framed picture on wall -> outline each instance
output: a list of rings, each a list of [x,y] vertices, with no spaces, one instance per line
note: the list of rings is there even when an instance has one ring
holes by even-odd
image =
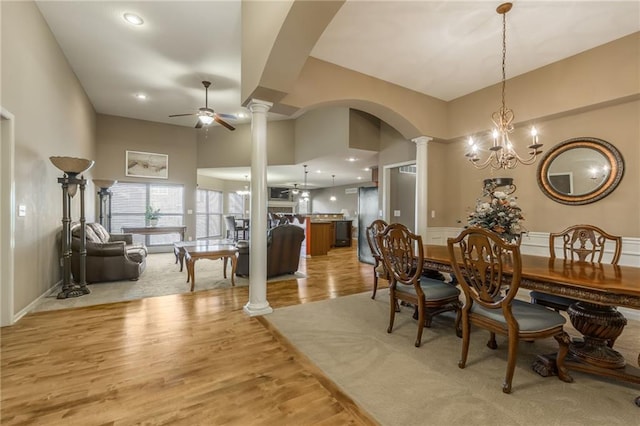
[[[162,154],[134,151],[126,151],[126,176],[145,178],[153,178],[168,179],[168,155]]]

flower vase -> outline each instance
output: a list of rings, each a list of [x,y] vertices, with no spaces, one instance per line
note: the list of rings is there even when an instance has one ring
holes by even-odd
[[[158,219],[150,219],[149,222],[150,226],[153,227],[157,226],[158,222]]]

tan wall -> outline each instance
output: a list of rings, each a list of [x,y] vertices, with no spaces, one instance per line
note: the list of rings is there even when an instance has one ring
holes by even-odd
[[[251,165],[251,124],[241,124],[236,126],[236,130],[232,132],[220,126],[211,127],[203,131],[197,132],[197,149],[198,153],[197,168],[236,167],[245,167]],[[287,165],[294,164],[294,120],[284,120],[282,121],[272,121],[267,123],[267,164],[272,165]]]
[[[349,148],[373,151],[378,151],[380,144],[380,120],[367,113],[361,111],[350,109],[349,112]]]
[[[1,2],[1,105],[15,116],[15,183],[16,205],[26,205],[27,216],[15,218],[15,276],[14,309],[18,312],[53,286],[60,279],[59,256],[56,237],[61,227],[62,210],[61,187],[56,180],[63,174],[50,163],[49,156],[71,156],[96,159],[94,146],[95,114],[92,106],[34,2]],[[89,182],[86,193],[86,216],[90,221],[95,217],[93,185]],[[79,203],[77,195],[73,203],[72,218],[78,219]],[[89,180],[93,174],[90,170],[85,176]]]
[[[565,140],[582,136],[595,137],[608,141],[618,148],[625,160],[625,173],[619,186],[611,195],[595,203],[579,206],[569,206],[558,203],[546,197],[537,186],[536,173],[539,162],[532,166],[522,166],[507,172],[479,171],[472,167],[464,157],[464,141],[452,143],[448,146],[446,157],[446,167],[441,176],[429,182],[429,192],[436,191],[440,181],[450,177],[447,201],[445,205],[446,219],[444,226],[459,226],[458,220],[465,224],[468,211],[475,206],[475,199],[481,196],[482,180],[488,177],[513,177],[517,188],[516,195],[525,217],[525,226],[530,231],[549,232],[562,230],[569,225],[583,223],[596,225],[613,234],[629,237],[640,237],[640,143],[640,128],[639,124],[640,110],[640,101],[634,101],[546,121],[541,126],[541,142],[545,143],[544,151]],[[518,129],[512,138],[514,142],[529,138],[525,129]],[[429,158],[429,165],[433,167],[434,158]]]
[[[349,145],[349,109],[345,107],[337,107],[333,108],[318,108],[303,115],[295,120],[295,159],[297,164],[306,161],[322,156],[331,155],[337,151],[340,152],[344,151]]]
[[[640,32],[638,32],[563,60],[508,80],[506,86],[506,105],[515,112],[515,123],[528,123],[586,108],[600,107],[604,104],[640,94]],[[500,107],[500,85],[498,84],[451,101],[448,105],[449,135],[447,139],[451,139],[476,132],[486,132],[490,123],[489,116]]]
[[[197,175],[195,166],[197,155],[196,130],[192,128],[99,114],[97,122],[97,150],[100,161],[95,165],[94,176],[107,179],[116,179],[120,182],[136,182],[175,183],[184,185],[185,203],[185,211],[190,210],[195,211],[195,194]],[[127,150],[166,154],[169,160],[168,179],[155,179],[127,177],[125,173],[125,156]],[[186,237],[195,237],[195,214],[185,214],[185,224],[187,228]]]

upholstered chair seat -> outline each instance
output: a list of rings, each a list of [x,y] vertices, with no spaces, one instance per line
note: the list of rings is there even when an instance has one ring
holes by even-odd
[[[420,287],[423,289],[425,300],[433,302],[443,300],[447,300],[453,297],[458,297],[461,293],[459,289],[449,284],[443,282],[443,281],[422,277],[420,280]],[[412,286],[396,286],[396,292],[408,293],[417,296],[416,289]]]
[[[566,320],[561,314],[550,310],[542,306],[532,304],[518,300],[513,300],[511,304],[511,310],[518,324],[519,332],[521,333],[529,331],[540,331],[554,328],[565,324]],[[480,315],[504,325],[504,329],[507,330],[507,321],[501,310],[492,309],[488,309],[478,304],[472,304],[470,311],[473,314]]]

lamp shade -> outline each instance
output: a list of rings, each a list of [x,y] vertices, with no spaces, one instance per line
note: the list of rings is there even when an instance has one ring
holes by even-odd
[[[55,156],[51,156],[50,160],[55,167],[69,175],[74,176],[85,171],[89,169],[94,165],[94,161],[86,159],[73,157]]]
[[[116,180],[98,179],[94,179],[92,180],[94,184],[94,185],[100,188],[105,189],[109,188],[114,185],[118,181]]]

